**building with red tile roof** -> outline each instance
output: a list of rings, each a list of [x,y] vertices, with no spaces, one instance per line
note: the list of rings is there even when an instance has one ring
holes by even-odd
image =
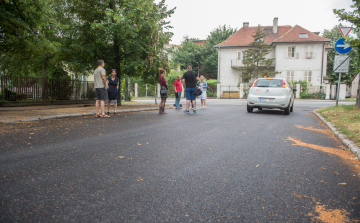
[[[280,77],[285,78],[289,81],[295,81],[304,80],[308,82],[311,87],[311,91],[318,91],[323,82],[323,77],[326,76],[327,57],[327,53],[332,47],[327,45],[331,40],[320,36],[318,32],[312,32],[298,25],[293,26],[287,25],[278,26],[278,18],[274,18],[273,22],[273,26],[260,26],[250,27],[248,22],[244,22],[242,27],[227,39],[221,43],[214,46],[218,52],[218,79],[220,85],[229,86],[235,86],[228,91],[239,91],[239,83],[242,83],[241,75],[244,67],[243,60],[245,56],[245,51],[251,47],[250,43],[254,41],[253,36],[258,28],[259,28],[268,35],[263,40],[267,45],[271,46],[270,52],[266,57],[275,59],[273,65],[268,70],[277,72],[276,77]],[[218,91],[218,97],[222,97],[222,93]]]

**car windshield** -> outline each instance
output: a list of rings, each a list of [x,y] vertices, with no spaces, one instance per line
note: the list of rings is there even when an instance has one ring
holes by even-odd
[[[276,80],[272,79],[273,80],[267,79],[258,79],[258,80],[255,85],[255,87],[282,87],[283,83],[282,85],[282,80],[280,79],[274,79]]]

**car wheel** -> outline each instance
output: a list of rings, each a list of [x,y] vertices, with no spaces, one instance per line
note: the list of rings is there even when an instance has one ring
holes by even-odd
[[[291,114],[290,113],[290,109],[291,107],[289,103],[289,106],[284,110],[284,114],[287,115]]]
[[[258,108],[258,110],[262,111],[262,108]]]
[[[293,103],[290,109],[290,112],[293,112],[294,103]]]
[[[253,110],[253,108],[248,105],[247,106],[247,112],[251,113]]]

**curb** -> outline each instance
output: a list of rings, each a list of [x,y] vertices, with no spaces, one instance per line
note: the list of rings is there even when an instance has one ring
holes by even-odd
[[[334,127],[331,123],[326,121],[320,114],[315,111],[318,109],[314,110],[313,111],[313,112],[323,123],[327,125],[332,132],[338,137],[347,148],[351,150],[356,157],[360,160],[360,148],[356,146],[354,142],[351,140],[347,139],[347,136],[343,134]]]
[[[52,116],[39,117],[26,119],[9,121],[1,121],[0,123],[3,124],[11,124],[36,121],[41,121],[45,120],[54,119],[68,118],[86,116],[91,116],[95,115],[95,112],[88,112],[90,113],[82,114],[67,114]],[[120,110],[116,112],[119,113],[133,112],[148,111],[157,110],[160,108],[154,107],[156,108],[152,108],[134,109]]]

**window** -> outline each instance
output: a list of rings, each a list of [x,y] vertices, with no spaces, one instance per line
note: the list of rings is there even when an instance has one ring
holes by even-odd
[[[310,85],[311,83],[312,75],[312,71],[305,71],[304,80],[308,82]]]
[[[287,71],[286,81],[287,80],[289,82],[295,81],[294,80],[294,71]]]
[[[296,46],[290,46],[292,47],[288,47],[288,58],[294,58],[299,59],[299,53]]]
[[[299,36],[301,38],[308,38],[308,35],[305,33],[300,33]]]
[[[313,58],[313,46],[306,46],[305,49],[305,57],[306,59],[310,59]]]
[[[245,53],[243,53],[242,61],[245,61]]]
[[[255,87],[283,87],[283,84],[282,79],[258,79],[257,83],[256,81]]]
[[[240,60],[241,58],[241,52],[237,52],[237,60]]]

